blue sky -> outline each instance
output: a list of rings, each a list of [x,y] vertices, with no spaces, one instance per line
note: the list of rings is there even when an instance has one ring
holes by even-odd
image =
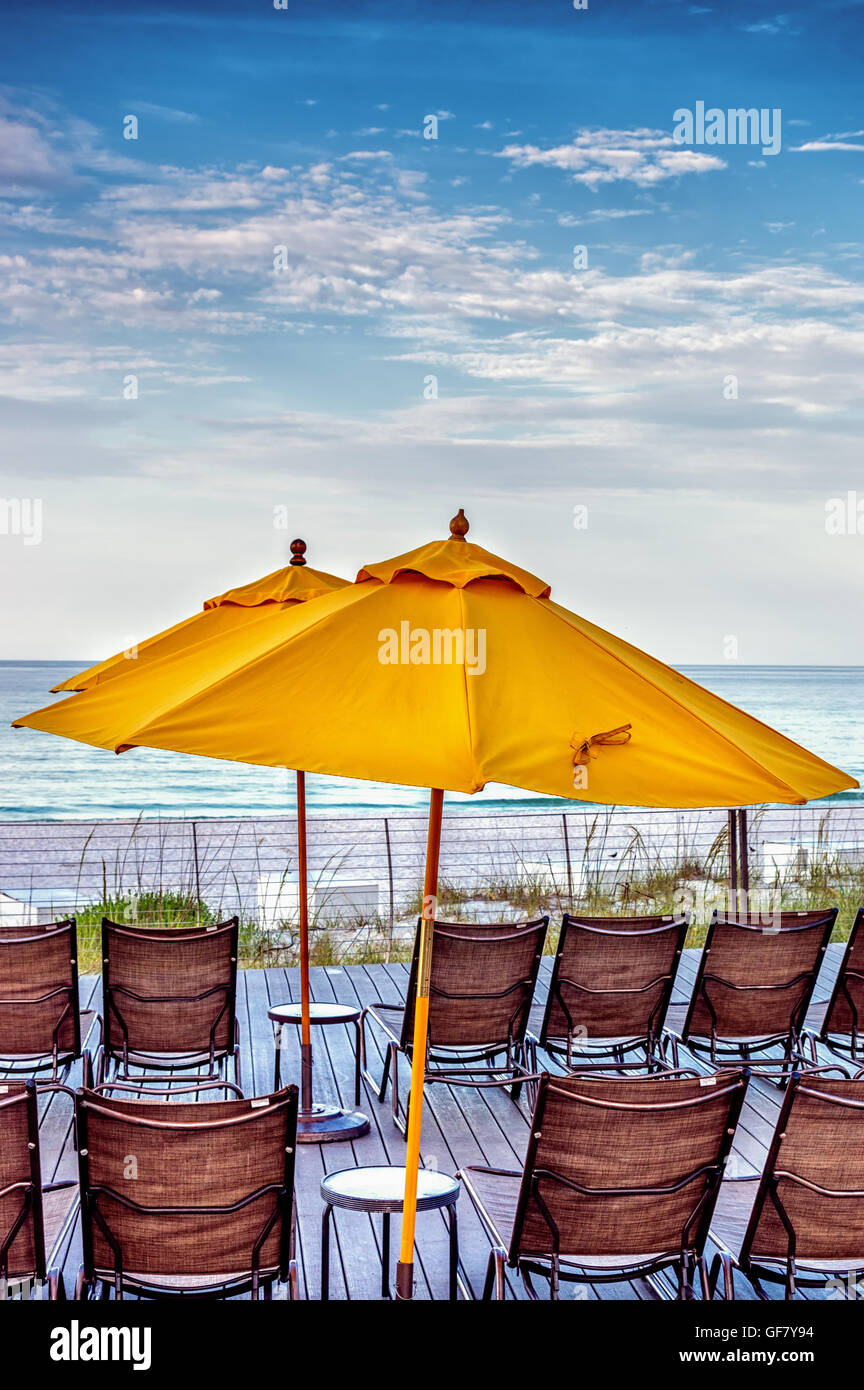
[[[559,600],[673,662],[723,661],[734,636],[741,662],[864,662],[861,612],[863,535],[826,531],[826,507],[836,498],[864,499],[860,438],[864,335],[861,226],[864,138],[860,75],[864,6],[648,3],[419,4],[204,3],[121,7],[68,2],[0,6],[0,497],[41,502],[41,543],[0,533],[0,580],[7,595],[0,656],[93,658],[180,617],[209,595],[284,563],[292,534],[306,535],[311,562],[343,574],[442,533],[456,506],[466,507],[474,538],[544,575]],[[782,150],[767,158],[754,145],[677,146],[672,140],[675,110],[705,106],[781,110]],[[123,139],[128,115],[138,119],[137,140]],[[426,117],[437,117],[437,139],[424,139]],[[574,246],[587,247],[587,264],[574,268]]]

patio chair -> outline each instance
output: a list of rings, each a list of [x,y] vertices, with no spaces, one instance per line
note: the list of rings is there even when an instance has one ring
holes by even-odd
[[[19,1289],[24,1298],[42,1295],[45,1289],[50,1300],[66,1299],[65,1289],[59,1268],[48,1267],[50,1257],[70,1227],[76,1211],[78,1185],[76,1180],[61,1181],[42,1186],[36,1083],[31,1081],[0,1081],[0,1303]]]
[[[848,1297],[860,1296],[855,1284],[864,1271],[864,1085],[859,1077],[828,1076],[829,1067],[820,1074],[794,1072],[785,1092],[762,1177],[726,1179],[711,1224],[710,1240],[719,1248],[710,1272],[713,1290],[722,1271],[725,1298],[735,1298],[734,1271],[740,1271],[761,1299],[771,1298],[761,1283],[783,1284],[786,1300],[792,1299],[799,1288],[814,1288]]]
[[[61,1071],[65,1080],[71,1063],[82,1056],[82,1043],[95,1023],[102,1023],[95,1011],[79,1009],[76,923],[74,918],[42,926],[7,929],[0,935],[0,1067],[9,1074],[22,1076],[50,1070],[50,1079],[40,1085],[62,1090]]]
[[[568,1069],[594,1065],[623,1064],[628,1056],[641,1053],[642,1064],[654,1069],[665,1064],[661,1048],[662,1029],[688,927],[687,916],[590,917],[565,914],[562,921],[539,1041],[545,1052],[562,1057]]]
[[[667,1024],[666,1031],[675,1067],[679,1062],[679,1044],[683,1043],[695,1056],[706,1055],[714,1067],[742,1064],[778,1068],[777,1058],[752,1056],[781,1046],[783,1054],[780,1070],[781,1081],[801,1051],[801,1031],[837,915],[837,908],[811,911],[777,911],[767,922],[754,913],[732,920],[715,914],[709,927],[681,1034]]]
[[[816,1026],[804,1028],[804,1042],[813,1065],[818,1064],[817,1044],[822,1043],[831,1053],[857,1064],[864,1063],[864,1049],[861,1045],[860,1025],[864,1020],[864,908],[859,908],[857,912],[829,999],[825,1004],[812,1007],[810,1013]],[[817,1022],[821,1014],[821,1023]]]
[[[428,1047],[426,1081],[476,1087],[509,1086],[512,1099],[517,1102],[525,1079],[536,1073],[536,1040],[528,1031],[529,1015],[549,920],[547,916],[531,921],[487,924],[435,922],[430,983]],[[400,1053],[411,1059],[419,949],[418,928],[405,1003],[375,1003],[363,1009],[360,1021],[361,1070],[365,1081],[383,1102],[390,1079],[393,1121],[404,1134],[407,1122],[399,1110],[398,1059]],[[386,1051],[380,1081],[370,1074],[367,1064],[366,1020],[372,1020],[384,1035]]]
[[[59,926],[67,924],[74,919],[66,919],[61,922],[53,922],[41,924],[13,924],[0,922],[0,940],[11,938],[22,938],[34,935],[41,935]]]
[[[163,929],[124,925],[102,918],[102,943],[104,1036],[95,1067],[97,1085],[117,1079],[143,1088],[154,1083],[172,1085],[172,1073],[196,1071],[195,1081],[205,1078],[225,1085],[229,1058],[233,1060],[234,1089],[241,1096],[239,1034],[236,1016],[236,987],[239,923],[235,917],[212,927]]]
[[[297,1272],[293,1254],[293,1181],[298,1101],[297,1087],[292,1085],[265,1098],[210,1101],[126,1100],[82,1089],[76,1095],[82,1222],[83,1260],[75,1287],[76,1300],[130,1294],[146,1297],[228,1297],[251,1290],[252,1299],[271,1298],[277,1282],[288,1285],[288,1297],[297,1297]]]
[[[698,1272],[703,1297],[709,1297],[705,1246],[712,1212],[750,1075],[741,1071],[700,1078],[673,1074],[612,1077],[589,1073],[541,1076],[523,1171],[470,1166],[459,1173],[492,1243],[482,1297],[505,1298],[505,1268],[517,1271],[530,1298],[539,1298],[531,1276],[548,1279],[551,1299],[558,1299],[561,1281],[583,1284],[617,1283],[669,1269],[678,1275],[678,1299],[694,1298],[694,1276]]]

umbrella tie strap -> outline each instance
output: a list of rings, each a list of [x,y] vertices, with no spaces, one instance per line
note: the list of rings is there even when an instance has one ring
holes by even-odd
[[[574,750],[574,766],[585,766],[596,755],[591,752],[592,747],[611,746],[623,745],[630,741],[632,725],[627,724],[611,730],[597,733],[585,739],[575,734],[571,740],[571,746]]]

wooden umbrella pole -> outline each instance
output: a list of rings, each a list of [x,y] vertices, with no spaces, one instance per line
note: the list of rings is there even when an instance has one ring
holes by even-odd
[[[396,1296],[398,1300],[410,1300],[413,1296],[414,1233],[415,1228],[428,1023],[431,964],[436,907],[444,792],[440,789],[432,789],[430,795],[427,847],[417,973],[411,1078],[407,1133],[405,1190],[403,1208],[400,1253],[396,1276]]]
[[[312,1110],[312,1060],[310,1014],[307,858],[305,773],[297,770],[296,777],[298,863],[298,887],[300,950],[301,1007],[301,1113],[310,1114]]]

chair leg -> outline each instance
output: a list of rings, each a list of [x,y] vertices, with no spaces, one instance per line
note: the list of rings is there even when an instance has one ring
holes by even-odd
[[[94,1072],[92,1056],[86,1048],[82,1053],[82,1086],[86,1089],[92,1089],[94,1082]]]
[[[362,1078],[376,1095],[379,1102],[383,1103],[385,1098],[391,1063],[391,1052],[392,1044],[388,1043],[385,1053],[381,1078],[379,1083],[372,1075],[368,1065],[368,1056],[366,1038],[366,1016],[367,1010],[363,1009],[357,1024],[359,1048],[359,1068]]]
[[[288,1295],[289,1301],[297,1301],[299,1296],[298,1285],[298,1272],[297,1261],[293,1259],[289,1261],[288,1272]]]
[[[401,1120],[399,1105],[399,1090],[398,1063],[399,1049],[396,1043],[388,1044],[389,1070],[391,1074],[391,1092],[392,1116],[394,1124],[403,1135],[407,1133],[408,1116],[410,1109],[410,1095],[406,1107],[405,1121]]]
[[[719,1276],[722,1268],[724,1286],[724,1300],[735,1301],[734,1278],[734,1269],[731,1257],[728,1252],[718,1252],[712,1263],[709,1281],[710,1297],[714,1298],[719,1280]]]
[[[85,1270],[83,1264],[78,1269],[73,1297],[75,1301],[84,1301],[87,1296],[87,1290],[88,1286],[85,1276]]]
[[[411,1100],[410,1085],[405,1107],[405,1118],[403,1123],[399,1115],[398,1096],[398,1053],[394,1051],[393,1072],[394,1085],[393,1089],[394,1099],[394,1122],[402,1134],[406,1136],[411,1112]]]
[[[493,1297],[497,1300],[503,1300],[505,1295],[505,1284],[504,1271],[506,1260],[506,1253],[499,1247],[494,1247],[490,1252],[482,1297],[485,1302]]]
[[[677,1301],[689,1301],[695,1298],[692,1283],[692,1255],[686,1250],[682,1255],[678,1268],[678,1282]]]
[[[704,1301],[711,1301],[712,1295],[707,1262],[705,1256],[701,1255],[697,1260],[700,1282],[701,1296]]]
[[[513,1062],[527,1070],[524,1044],[519,1044],[513,1051]],[[522,1080],[516,1080],[509,1088],[510,1096],[513,1102],[518,1104],[524,1084]]]

